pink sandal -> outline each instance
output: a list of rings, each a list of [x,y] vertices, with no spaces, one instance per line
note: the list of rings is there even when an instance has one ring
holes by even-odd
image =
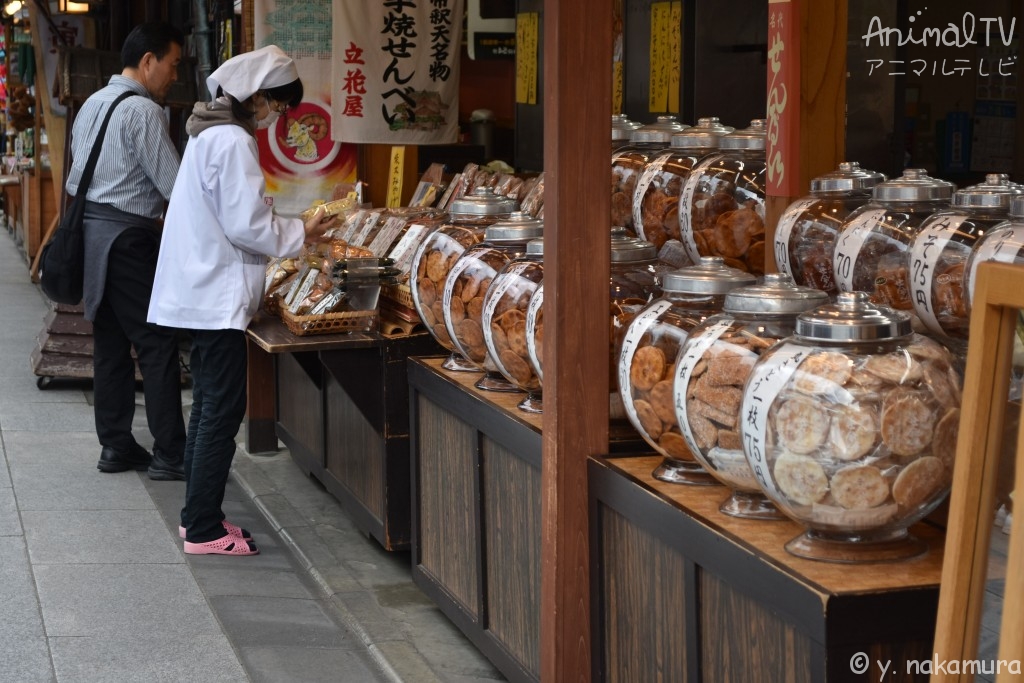
[[[221,523],[228,534],[241,538],[248,541],[253,539],[251,533],[247,530],[225,520]],[[186,530],[184,526],[179,526],[179,537],[183,539],[186,538]]]
[[[185,554],[202,555],[254,555],[259,554],[259,549],[251,542],[230,534],[218,539],[203,543],[192,543],[185,540],[184,549]]]

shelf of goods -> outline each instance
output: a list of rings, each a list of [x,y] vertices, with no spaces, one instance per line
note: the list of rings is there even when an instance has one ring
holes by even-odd
[[[409,406],[406,365],[407,356],[438,354],[441,350],[427,333],[399,334],[359,333],[295,336],[277,319],[264,315],[254,320],[248,331],[250,358],[250,385],[247,445],[249,452],[276,450],[279,437],[303,472],[318,479],[348,512],[361,531],[376,538],[387,551],[408,548],[410,540]]]
[[[612,432],[612,455],[589,461],[592,573],[593,680],[786,681],[872,681],[870,671],[859,677],[851,672],[850,659],[859,651],[905,676],[908,661],[931,659],[944,540],[940,527],[920,522],[910,530],[929,547],[924,557],[896,563],[850,566],[795,558],[784,550],[785,543],[804,530],[794,522],[739,519],[721,514],[718,507],[730,495],[726,487],[680,485],[658,481],[651,475],[661,461],[633,432]],[[516,409],[521,395],[482,391],[473,386],[479,374],[443,370],[442,359],[413,358],[409,363],[410,419],[413,468],[413,578],[421,588],[511,681],[538,681],[539,660],[541,515],[540,511],[541,416]],[[914,674],[897,680],[927,680]]]

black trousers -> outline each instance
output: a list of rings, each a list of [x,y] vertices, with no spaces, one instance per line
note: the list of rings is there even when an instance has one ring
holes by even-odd
[[[247,351],[244,331],[228,329],[224,330],[194,330],[193,334],[190,365],[193,381],[193,400],[184,455],[184,467],[186,486],[186,499],[181,515],[181,523],[186,529],[186,540],[195,543],[203,543],[223,537],[226,533],[221,523],[225,518],[222,508],[226,485],[236,447],[235,439],[244,416],[246,407]]]
[[[94,350],[94,409],[97,434],[101,445],[127,453],[135,443],[131,428],[135,410],[135,367],[130,350],[134,346],[142,376],[148,425],[154,440],[154,448],[173,460],[184,453],[185,433],[181,402],[181,379],[176,330],[148,323],[147,316],[158,254],[160,235],[151,228],[127,228],[114,242],[109,253],[104,295],[93,322]]]

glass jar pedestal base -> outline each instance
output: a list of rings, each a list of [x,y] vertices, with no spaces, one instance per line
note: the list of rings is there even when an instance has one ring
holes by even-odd
[[[706,486],[716,486],[721,484],[713,477],[699,464],[695,462],[688,462],[665,457],[659,466],[653,471],[652,476],[656,479],[669,483]]]
[[[449,357],[442,363],[442,368],[450,371],[467,372],[479,372],[479,367],[468,361],[455,351],[452,351]]]
[[[502,375],[498,371],[487,370],[482,378],[476,382],[474,386],[479,389],[488,391],[512,393],[521,392],[519,388],[510,382]]]
[[[788,519],[766,496],[760,493],[756,493],[734,490],[731,496],[722,503],[719,509],[723,514],[739,518],[765,520],[769,521],[784,520]]]
[[[817,530],[808,530],[787,543],[784,548],[793,556],[820,561],[850,564],[904,561],[922,556],[928,551],[928,545],[912,535],[905,529],[896,530],[882,533],[874,532],[859,533],[853,532],[825,532]]]
[[[542,407],[542,395],[539,391],[535,392],[530,391],[527,395],[517,406],[518,409],[528,413],[539,414],[543,412]]]

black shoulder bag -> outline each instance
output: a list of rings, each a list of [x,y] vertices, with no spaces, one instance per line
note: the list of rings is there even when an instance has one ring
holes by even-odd
[[[72,305],[80,303],[83,297],[84,267],[84,241],[82,228],[86,201],[85,197],[93,175],[108,124],[115,108],[124,99],[135,94],[130,91],[120,95],[109,107],[95,141],[78,186],[78,191],[68,207],[63,218],[51,238],[43,248],[40,258],[39,282],[42,290],[47,297],[57,303]]]

